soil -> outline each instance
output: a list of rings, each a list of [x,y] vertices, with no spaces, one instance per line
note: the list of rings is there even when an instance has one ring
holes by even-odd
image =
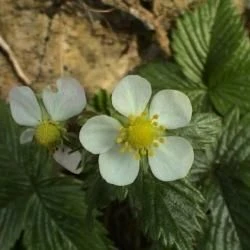
[[[49,84],[54,84],[56,79],[63,75],[71,75],[79,80],[86,88],[88,92],[92,93],[101,87],[110,90],[117,81],[141,63],[159,56],[165,57],[167,55],[161,50],[154,31],[149,29],[143,21],[120,9],[119,3],[124,1],[120,0],[116,9],[116,1],[110,1],[111,6],[104,3],[100,0],[93,1],[81,0],[24,0],[20,1],[12,0],[0,0],[0,34],[12,50],[16,60],[34,89],[39,90]],[[186,9],[191,8],[199,1],[192,1],[178,0],[172,1],[160,0],[154,10],[161,19],[161,23],[168,30],[176,17]],[[17,84],[25,84],[18,75],[7,53],[0,49],[0,96],[6,98],[10,88]],[[152,0],[140,1],[142,7],[149,11],[152,11]]]

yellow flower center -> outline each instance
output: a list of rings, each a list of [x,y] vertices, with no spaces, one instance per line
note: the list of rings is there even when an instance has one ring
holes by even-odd
[[[38,125],[38,126],[36,129],[35,134],[35,138],[38,143],[44,146],[48,147],[52,147],[56,145],[59,141],[61,138],[61,128],[56,124],[50,121],[45,121]]]
[[[122,152],[129,151],[135,154],[136,158],[140,158],[143,155],[147,155],[152,156],[154,152],[154,147],[158,147],[158,145],[164,141],[163,136],[164,127],[157,124],[158,115],[154,115],[152,118],[148,118],[147,114],[144,113],[139,116],[130,116],[128,122],[126,126],[121,128],[119,135],[116,141],[117,143],[122,145]]]

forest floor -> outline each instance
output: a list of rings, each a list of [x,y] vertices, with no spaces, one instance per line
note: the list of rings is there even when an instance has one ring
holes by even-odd
[[[76,78],[92,93],[99,87],[110,89],[122,77],[130,72],[140,64],[158,57],[169,57],[170,52],[168,31],[176,19],[184,10],[194,8],[201,0],[188,1],[184,0],[76,0],[24,0],[20,1],[6,0],[0,0],[0,96],[5,98],[13,85],[20,84],[30,85],[37,90],[48,84],[54,84],[56,79],[63,75],[71,75]]]
[[[44,85],[54,84],[56,79],[63,75],[71,75],[79,80],[91,94],[98,88],[112,89],[113,85],[122,77],[130,72],[139,65],[158,57],[168,58],[171,54],[170,42],[171,38],[170,28],[174,25],[177,17],[186,10],[194,8],[205,0],[24,0],[20,1],[6,0],[0,0],[0,96],[6,98],[10,88],[17,84],[31,85],[35,89],[40,90]],[[238,7],[242,10],[243,6],[242,2],[237,0]]]

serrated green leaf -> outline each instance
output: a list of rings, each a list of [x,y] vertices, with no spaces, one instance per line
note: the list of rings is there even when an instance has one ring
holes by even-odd
[[[22,230],[23,232],[26,248],[40,250],[46,249],[56,250],[63,249],[67,250],[112,249],[112,245],[106,237],[104,228],[95,220],[93,229],[84,223],[87,210],[85,206],[84,194],[81,183],[76,181],[72,178],[66,178],[58,176],[53,170],[52,162],[46,151],[35,145],[29,144],[21,146],[19,143],[20,130],[12,120],[8,107],[1,102],[0,107],[1,118],[0,123],[1,128],[0,133],[0,186],[1,190],[0,197],[0,220],[1,224],[0,235],[0,242],[1,250],[9,250],[20,236]]]
[[[250,109],[250,76],[249,72],[250,64],[250,42],[242,20],[231,0],[208,0],[205,4],[191,12],[186,12],[177,22],[177,27],[173,35],[173,40],[172,45],[175,53],[174,57],[178,65],[167,62],[154,62],[139,68],[138,73],[148,79],[156,89],[169,88],[177,89],[183,91],[190,97],[195,111],[210,112],[213,108],[224,116],[232,107],[237,106],[241,108],[241,113]]]
[[[1,227],[0,232],[0,249],[4,250],[11,249],[14,245],[17,239],[19,238],[24,226],[24,219],[23,221],[26,206],[25,202],[27,202],[25,198],[20,197],[20,198],[15,201],[16,202],[11,202],[6,206],[5,207],[0,209],[0,223]]]
[[[37,196],[33,195],[29,201],[26,217],[27,222],[24,237],[25,242],[28,250],[37,249],[35,250],[58,249],[67,250],[90,249],[108,249],[99,238],[98,232],[92,231],[85,223],[85,215],[86,207],[82,191],[81,190],[81,185],[74,183],[70,178],[55,178],[43,181],[37,186]],[[99,230],[103,230],[99,224]]]
[[[250,79],[249,75],[250,59],[249,51],[250,45],[249,40],[240,16],[233,5],[231,0],[207,0],[209,1],[193,12],[184,14],[177,22],[177,28],[173,36],[173,48],[175,52],[175,59],[181,67],[182,72],[190,81],[207,87],[207,94],[211,103],[221,114],[225,114],[232,106],[236,105],[244,110],[249,109],[250,105],[249,97],[250,93]]]
[[[212,157],[208,157],[206,169],[202,174],[203,176],[202,181],[204,185],[204,195],[207,200],[207,206],[209,217],[206,233],[198,248],[200,250],[219,250],[224,249],[241,250],[245,250],[249,249],[250,241],[250,222],[249,218],[250,214],[250,188],[241,177],[243,167],[245,172],[248,165],[248,172],[250,172],[250,132],[249,115],[240,120],[239,110],[234,110],[229,114],[225,120],[223,132],[217,145],[213,150]]]
[[[30,153],[23,148],[18,151],[19,132],[20,132],[13,122],[8,114],[8,110],[3,102],[0,102],[0,112],[1,116],[0,125],[0,181],[0,222],[1,226],[0,233],[0,248],[3,250],[7,250],[11,248],[19,237],[24,227],[24,217],[27,199],[31,192],[31,188],[28,177],[22,168],[17,167],[17,162],[24,163],[24,159],[23,155]]]
[[[218,183],[212,182],[211,184],[210,182],[205,194],[207,202],[207,213],[208,215],[206,228],[204,237],[200,241],[196,249],[199,250],[241,250],[240,242],[233,222],[230,213],[223,197]]]
[[[217,137],[221,131],[221,121],[220,117],[212,113],[201,113],[193,115],[192,119],[190,123],[187,127],[179,129],[175,131],[175,134],[178,135],[185,137],[190,141],[194,149],[200,150],[205,149],[206,149],[208,145],[215,143],[217,141]]]
[[[195,153],[194,158],[194,162],[191,169],[189,176],[188,176],[190,181],[193,183],[193,182],[198,183],[202,183],[203,180],[207,178],[208,175],[210,175],[212,165],[215,160],[215,154],[216,154],[212,145],[210,145],[207,149],[203,150],[196,150]]]
[[[184,14],[182,18],[177,21],[177,28],[173,36],[173,48],[176,54],[175,57],[176,60],[182,68],[183,72],[187,77],[189,79],[196,83],[200,83],[207,80],[203,77],[210,77],[218,67],[228,62],[242,43],[242,37],[245,41],[247,36],[246,36],[242,22],[240,17],[233,6],[231,0],[207,0],[209,1],[193,12]]]
[[[137,73],[143,77],[149,80],[152,85],[154,91],[165,89],[172,89],[179,90],[187,94],[192,102],[193,108],[196,111],[208,111],[209,109],[208,101],[207,90],[206,86],[200,83],[195,83],[187,79],[185,75],[182,72],[180,67],[176,64],[172,63],[168,63],[161,61],[157,61],[142,66],[142,67],[138,68]]]
[[[181,180],[179,181],[163,183],[153,178],[142,178],[138,180],[131,187],[130,191],[128,194],[133,210],[138,212],[137,215],[142,224],[142,228],[145,232],[148,235],[155,241],[159,241],[166,247],[174,247],[179,250],[192,250],[194,235],[200,228],[199,220],[204,216],[200,206],[203,200],[202,195],[192,186],[186,181]]]

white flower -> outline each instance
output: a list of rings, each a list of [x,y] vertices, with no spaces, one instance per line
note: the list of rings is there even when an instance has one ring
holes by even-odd
[[[79,114],[83,110],[86,105],[86,99],[84,89],[77,80],[69,77],[64,77],[57,80],[57,92],[53,92],[49,87],[45,88],[42,93],[42,98],[44,107],[41,107],[34,93],[31,88],[22,86],[12,88],[9,94],[9,99],[11,111],[13,118],[17,124],[30,127],[20,135],[20,142],[23,144],[32,141],[34,136],[37,142],[47,147],[54,147],[61,139],[64,129],[62,125],[62,122]]]
[[[64,145],[60,147],[54,152],[53,157],[57,163],[58,163],[66,169],[71,172],[75,174],[79,174],[82,172],[83,168],[81,167],[79,167],[79,165],[81,161],[81,153],[78,151],[72,152],[72,149]]]
[[[115,119],[104,115],[96,116],[88,120],[81,129],[80,134],[80,141],[85,148],[94,154],[99,154],[99,163],[100,173],[105,180],[109,183],[121,186],[131,184],[136,178],[139,172],[140,158],[147,156],[150,168],[154,176],[163,181],[171,181],[185,177],[189,171],[194,159],[194,154],[192,146],[186,139],[176,136],[166,136],[165,131],[169,129],[174,129],[186,126],[190,122],[192,113],[192,107],[189,98],[184,94],[175,90],[163,90],[157,93],[148,106],[152,92],[150,83],[145,79],[139,76],[131,75],[122,79],[112,93],[112,103],[115,109],[128,119],[122,123]]]

